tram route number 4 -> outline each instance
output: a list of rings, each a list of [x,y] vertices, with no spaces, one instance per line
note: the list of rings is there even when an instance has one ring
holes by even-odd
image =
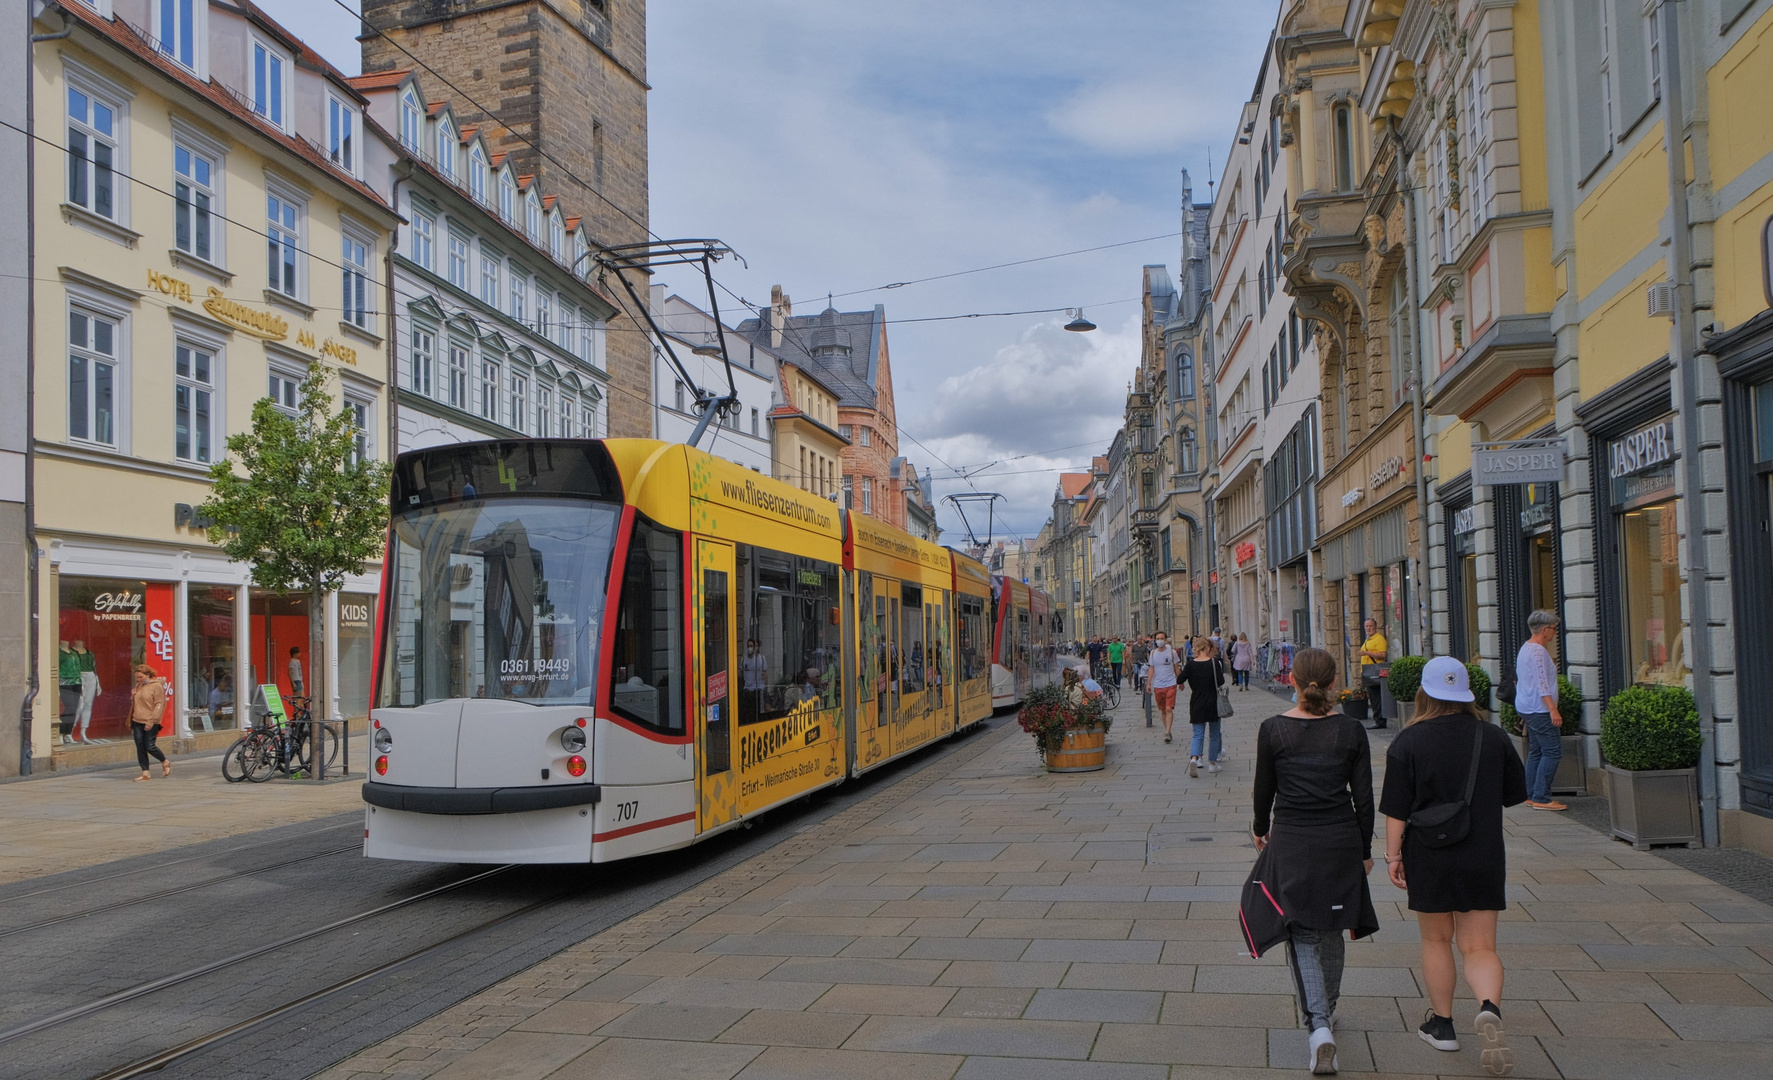
[[[635,820],[638,816],[639,801],[622,802],[614,804],[615,814],[615,821],[619,822]]]

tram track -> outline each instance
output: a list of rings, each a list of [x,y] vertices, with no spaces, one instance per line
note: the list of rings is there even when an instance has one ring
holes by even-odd
[[[637,914],[695,884],[805,832],[834,815],[936,765],[998,725],[996,718],[862,778],[760,817],[757,830],[741,830],[705,844],[621,864],[629,872],[618,880],[587,866],[580,880],[533,898],[518,896],[519,906],[484,915],[433,940],[417,940],[396,955],[365,964],[361,958],[342,976],[302,993],[268,996],[250,1015],[159,1047],[136,1048],[124,1063],[106,1066],[103,1050],[82,1062],[64,1061],[52,1074],[94,1080],[124,1080],[172,1070],[177,1076],[257,1076],[287,1078],[308,1076],[352,1051],[359,1043],[341,1047],[329,1036],[297,1057],[291,1044],[274,1060],[217,1057],[220,1048],[245,1036],[326,1032],[343,1017],[376,1016],[355,1038],[383,1039],[448,1005],[432,1004],[420,1013],[390,1013],[381,1003],[407,1000],[416,986],[435,992],[433,979],[452,978],[449,1001],[459,1000],[560,950]],[[145,1000],[169,1007],[167,991],[234,970],[263,974],[258,962],[274,953],[522,868],[500,865],[319,926],[143,982],[0,1032],[0,1047],[26,1046],[28,1037],[59,1029],[81,1031],[108,1014],[134,1016],[124,1005]],[[50,1075],[40,1069],[15,1075]],[[213,990],[194,991],[198,999]]]

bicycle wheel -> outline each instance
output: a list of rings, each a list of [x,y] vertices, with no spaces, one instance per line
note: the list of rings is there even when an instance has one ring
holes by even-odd
[[[338,734],[334,732],[330,726],[322,725],[321,730],[323,752],[315,760],[324,760],[325,767],[329,774],[333,772],[338,763],[341,741]]]
[[[1104,697],[1110,709],[1117,708],[1120,702],[1120,691],[1118,685],[1111,681],[1102,685],[1104,689]]]
[[[243,735],[227,748],[222,760],[222,775],[228,783],[237,783],[245,780],[243,752],[249,736]]]
[[[247,780],[256,783],[261,783],[269,779],[277,770],[279,762],[278,740],[274,734],[266,732],[257,732],[243,744],[240,753],[242,770]]]

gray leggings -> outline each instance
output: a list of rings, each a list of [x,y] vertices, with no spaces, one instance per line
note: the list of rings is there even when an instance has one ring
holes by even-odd
[[[1289,930],[1288,957],[1300,1009],[1306,1018],[1308,1030],[1331,1027],[1331,1017],[1337,1005],[1343,973],[1346,942],[1342,932],[1332,930],[1320,931],[1294,927]]]

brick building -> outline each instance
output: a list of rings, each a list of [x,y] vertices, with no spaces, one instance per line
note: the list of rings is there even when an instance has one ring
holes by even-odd
[[[520,173],[577,209],[594,244],[609,246],[645,241],[648,230],[648,180],[645,6],[643,0],[363,0],[363,19],[374,32],[363,37],[364,74],[416,67],[440,76],[458,122],[479,131],[495,153],[508,154]],[[612,384],[607,419],[610,436],[652,437],[652,358],[640,314],[615,282],[607,287],[623,311],[609,321],[606,361]]]
[[[900,456],[883,304],[864,312],[839,312],[831,306],[816,316],[793,317],[790,298],[778,286],[772,288],[771,307],[760,309],[757,317],[739,325],[740,335],[769,346],[788,362],[805,371],[838,394],[837,430],[848,441],[841,458],[845,505],[902,529],[908,526],[906,498],[892,463]]]

